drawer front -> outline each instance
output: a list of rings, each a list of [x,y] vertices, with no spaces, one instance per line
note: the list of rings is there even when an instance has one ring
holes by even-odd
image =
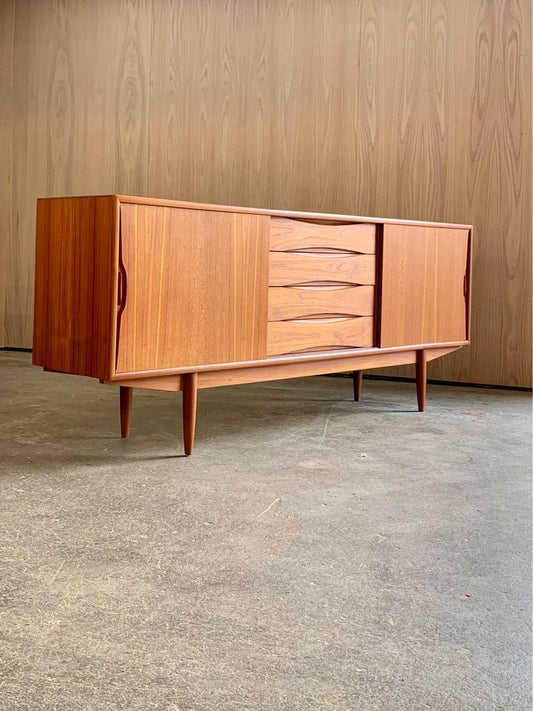
[[[328,255],[312,253],[270,252],[270,271],[269,282],[270,286],[287,286],[304,283],[329,282],[340,284],[350,284],[373,285],[375,281],[375,256],[363,254],[352,255],[340,254]]]
[[[267,344],[267,355],[272,356],[319,349],[324,350],[339,348],[371,347],[373,343],[373,317],[356,317],[355,318],[290,321],[270,322],[268,327]]]
[[[305,317],[334,315],[341,316],[372,316],[374,309],[374,286],[341,286],[331,287],[309,286],[287,287],[270,287],[269,294],[268,317],[270,321],[280,321]]]
[[[271,218],[270,251],[287,251],[315,249],[333,249],[366,254],[375,254],[376,230],[376,224],[319,224],[284,218],[276,218]]]
[[[271,356],[309,351],[351,348],[372,347],[374,340],[373,326],[374,304],[376,224],[317,224],[283,218],[271,218],[270,230],[269,285],[267,345],[267,354]]]

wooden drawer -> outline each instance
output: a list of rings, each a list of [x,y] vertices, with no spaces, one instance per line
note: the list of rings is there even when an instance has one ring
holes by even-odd
[[[376,224],[319,224],[284,218],[272,217],[270,231],[270,251],[288,251],[318,249],[335,249],[366,254],[375,254],[376,230]]]
[[[270,271],[269,282],[270,286],[285,286],[306,283],[327,282],[341,284],[352,284],[373,285],[375,281],[375,256],[363,254],[352,255],[340,254],[293,253],[287,252],[270,252]]]
[[[267,356],[287,354],[300,351],[321,349],[325,350],[344,347],[373,347],[373,317],[356,317],[354,318],[343,318],[272,322],[268,323],[267,340]]]
[[[289,287],[270,287],[268,301],[268,321],[279,321],[304,317],[329,315],[342,316],[372,316],[374,309],[374,286],[357,286],[315,287],[311,286]]]

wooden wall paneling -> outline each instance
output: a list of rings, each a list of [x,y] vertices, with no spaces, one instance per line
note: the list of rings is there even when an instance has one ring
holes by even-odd
[[[107,8],[103,8],[101,0],[80,0],[76,4],[76,10],[71,19],[69,34],[75,37],[72,53],[74,83],[73,92],[74,104],[73,111],[75,119],[74,124],[72,167],[68,192],[46,193],[47,197],[54,194],[86,195],[111,193],[115,191],[116,143],[115,94],[113,90],[115,71],[115,50],[119,28],[112,11],[113,3],[108,3]]]
[[[118,5],[122,11],[116,19],[117,41],[114,67],[115,75],[114,80],[115,105],[116,175],[117,193],[146,195],[148,187],[149,121],[150,65],[152,10],[152,2],[148,0],[128,0]]]
[[[345,33],[344,25],[347,3],[334,0],[309,0],[309,2],[277,2],[273,4],[270,20],[273,24],[271,59],[273,70],[272,97],[272,153],[271,174],[272,206],[281,208],[339,212],[341,194],[351,188],[344,183],[341,168],[341,158],[344,147],[341,138],[341,127],[345,101],[344,92],[352,90],[340,81]]]
[[[530,3],[504,2],[495,4],[479,3],[475,15],[475,25],[468,27],[474,40],[471,46],[471,64],[474,69],[473,88],[469,113],[467,197],[476,230],[475,234],[472,339],[477,347],[472,353],[472,371],[495,382],[504,382],[511,385],[530,385],[531,369],[531,309],[531,153],[529,148],[531,139],[531,65],[525,66],[524,50],[531,42],[531,22],[526,23],[525,10]],[[486,354],[490,346],[494,350],[489,362]]]
[[[530,0],[404,0],[397,2],[334,0],[206,0],[202,2],[134,0],[28,0],[22,3],[5,0],[1,12],[15,13],[13,55],[12,209],[9,218],[0,213],[1,231],[9,236],[5,258],[5,344],[30,347],[36,197],[54,194],[129,193],[271,207],[474,223],[472,345],[430,366],[429,376],[447,380],[529,386],[531,369],[531,8]]]
[[[32,340],[33,275],[36,199],[45,196],[117,192],[146,193],[148,172],[148,70],[151,21],[151,4],[148,0],[120,2],[81,0],[75,3],[30,0],[16,5],[14,113],[15,117],[13,214],[14,228],[8,263],[10,278],[7,285],[6,344],[30,348]]]
[[[13,62],[15,17],[15,0],[7,0],[0,4],[0,174],[1,178],[0,193],[0,348],[5,345],[5,309],[7,270],[7,253],[12,240],[11,234],[12,226],[11,222],[12,212],[12,160],[13,124]]]
[[[467,9],[463,22],[464,32],[474,40],[465,45],[462,70],[460,120],[463,129],[455,132],[457,155],[465,155],[453,192],[456,214],[474,224],[472,331],[472,347],[450,357],[447,362],[430,366],[429,378],[526,386],[531,386],[531,63],[531,2],[484,2],[480,0]]]
[[[434,213],[443,190],[439,190],[439,182],[442,183],[443,165],[430,150],[430,145],[440,146],[439,135],[442,130],[442,116],[429,110],[429,97],[436,92],[437,88],[429,76],[429,55],[434,53],[428,43],[436,39],[428,24],[426,15],[429,4],[414,1],[403,4],[405,13],[398,25],[399,60],[395,79],[393,107],[392,135],[394,162],[394,208],[399,215],[408,214],[413,215],[423,212]],[[447,87],[445,72],[440,71],[443,82],[440,92],[445,92]],[[445,55],[444,48],[441,44],[441,53]]]
[[[434,0],[429,3],[425,41],[428,86],[426,94],[426,128],[428,135],[428,159],[430,193],[424,208],[447,219],[457,213],[462,198],[459,194],[457,183],[461,180],[459,131],[456,123],[459,104],[462,91],[461,79],[464,73],[462,51],[463,43],[468,44],[468,38],[457,30],[463,26],[464,13],[468,11],[468,5],[457,0]]]
[[[150,184],[153,195],[207,202],[267,206],[270,177],[268,166],[270,134],[270,110],[267,69],[268,5],[260,0],[237,0],[230,2],[175,3],[169,0],[154,4],[154,12],[151,71],[150,132]]]
[[[200,201],[200,190],[194,190],[194,173],[196,165],[205,167],[206,157],[205,150],[199,151],[198,136],[207,134],[206,118],[192,100],[195,93],[205,91],[206,53],[210,37],[207,31],[207,15],[208,7],[206,3],[195,3],[195,22],[187,21],[186,3],[161,0],[155,5],[153,15],[150,68],[149,141],[149,184],[154,196],[192,200],[197,192]]]
[[[39,71],[43,94],[37,98],[42,100],[41,108],[45,119],[43,127],[46,153],[46,195],[67,195],[72,188],[75,135],[77,129],[75,71],[73,52],[76,40],[75,32],[76,18],[74,11],[76,6],[71,3],[54,3],[49,6],[52,21],[48,26],[51,31],[47,38],[47,48],[49,63],[42,66]]]
[[[388,129],[383,125],[381,140],[386,143],[386,161],[380,163],[380,181],[384,180],[384,189],[378,192],[377,210],[418,219],[430,214],[439,220],[451,221],[447,209],[456,210],[458,169],[455,138],[460,131],[457,121],[458,84],[463,73],[463,50],[469,39],[461,30],[468,8],[458,0],[433,0],[429,2],[411,1],[395,4],[393,17],[388,16],[384,31],[385,39],[383,73],[380,83],[389,99],[383,113],[388,117]]]
[[[32,347],[32,333],[35,225],[36,199],[39,194],[46,194],[48,169],[47,126],[48,83],[46,74],[53,65],[51,36],[53,28],[47,14],[49,10],[45,3],[32,2],[16,3],[14,47],[13,150],[12,230],[7,259],[5,342],[7,346]]]
[[[152,12],[152,3],[148,0],[78,0],[71,30],[74,37],[74,72],[76,89],[75,112],[75,142],[73,179],[70,189],[73,195],[119,193],[144,195],[148,193],[148,164],[149,148],[148,125],[149,103],[149,76]]]
[[[394,25],[396,18],[396,3],[383,3],[378,0],[363,0],[357,3],[346,3],[345,10],[341,65],[338,70],[342,86],[342,110],[339,135],[339,178],[341,182],[338,210],[350,214],[387,214],[386,206],[380,205],[380,196],[391,168],[390,156],[387,152],[387,137],[390,130],[390,95],[383,84],[386,76],[394,71],[394,65],[384,66],[385,34],[387,26]]]
[[[427,137],[427,161],[418,167],[424,172],[419,177],[418,194],[421,200],[416,206],[417,214],[438,214],[440,220],[459,219],[471,223],[472,217],[464,203],[466,176],[465,154],[467,150],[464,138],[467,121],[465,117],[466,101],[469,90],[467,48],[470,44],[465,27],[471,7],[459,0],[437,1],[429,3],[424,41],[424,61],[426,84],[424,94],[425,119],[423,129]],[[447,357],[445,367],[450,376],[449,380],[461,380],[470,354],[470,349],[466,348]],[[414,375],[414,367],[409,373],[407,369],[401,369],[401,375]],[[431,377],[435,377],[433,363],[429,367]],[[397,198],[401,203],[401,192]]]
[[[314,198],[310,194],[309,177],[312,172],[312,162],[310,141],[305,145],[304,131],[312,131],[311,115],[314,111],[311,102],[309,87],[309,73],[305,70],[311,59],[310,55],[304,58],[304,47],[313,45],[314,37],[311,31],[309,18],[302,3],[280,1],[274,5],[277,11],[277,30],[272,32],[270,58],[274,80],[272,88],[271,181],[271,193],[273,205],[281,209],[289,209],[291,201],[294,209],[308,209]],[[302,115],[302,104],[306,106],[306,115]],[[306,177],[298,181],[294,178],[298,175]]]
[[[371,209],[374,213],[423,219],[432,214],[432,219],[469,222],[469,215],[457,210],[458,186],[463,158],[456,141],[460,128],[457,86],[463,73],[463,47],[469,38],[461,31],[468,8],[458,0],[434,0],[427,3],[413,1],[388,5],[386,22],[382,26],[381,36],[384,40],[378,84],[387,99],[382,111],[378,140],[381,147],[381,160],[377,161],[379,189]],[[380,372],[395,375],[414,375],[414,368],[408,366]],[[456,354],[445,359],[444,367],[449,367]]]
[[[344,98],[343,93],[346,87],[338,78],[342,65],[342,53],[344,33],[342,18],[346,11],[346,3],[335,0],[320,0],[309,4],[312,11],[312,40],[305,45],[301,55],[311,74],[311,103],[307,110],[300,104],[300,119],[305,130],[304,120],[307,122],[307,132],[312,128],[313,143],[311,153],[313,159],[312,171],[305,182],[311,181],[311,193],[321,212],[327,209],[329,204],[338,212],[344,191],[343,178],[340,168],[340,159],[342,152],[342,142],[339,135],[339,130],[344,112]],[[307,53],[311,50],[312,61],[308,62]]]
[[[262,0],[237,0],[232,9],[231,31],[227,35],[225,46],[225,58],[236,52],[234,80],[238,88],[235,114],[229,118],[228,123],[231,127],[225,147],[225,152],[221,157],[221,165],[225,161],[227,167],[224,173],[230,172],[233,189],[230,196],[233,203],[266,207],[271,205],[270,185],[272,180],[270,143],[273,120],[271,98],[272,92],[271,57],[269,53],[271,45],[271,33],[276,30],[272,15],[272,6]],[[234,150],[239,145],[246,146],[246,150]]]
[[[427,100],[425,106],[417,99],[418,110],[414,113],[397,108],[398,95],[394,99],[396,113],[392,122],[393,130],[402,130],[402,114],[407,113],[405,141],[413,137],[413,156],[405,149],[401,134],[393,136],[391,150],[394,165],[405,167],[396,174],[396,197],[389,181],[381,195],[387,200],[383,210],[375,209],[389,215],[389,205],[400,216],[424,219],[456,220],[474,223],[472,346],[430,366],[429,377],[444,380],[531,386],[531,4],[527,2],[478,2],[468,5],[457,0],[429,2],[424,44],[425,59],[416,77]],[[413,375],[413,369],[400,368],[380,374]],[[403,49],[395,65],[401,67],[406,63],[409,53]],[[410,3],[407,15],[413,23],[417,3]],[[419,145],[426,135],[430,138],[425,150]],[[439,76],[444,83],[438,99]],[[416,54],[414,38],[412,52]]]
[[[163,0],[155,5],[152,32],[150,112],[149,134],[150,138],[149,180],[154,196],[214,202],[215,136],[220,140],[220,101],[216,95],[222,57],[220,53],[220,34],[224,32],[224,18],[220,16],[224,4],[211,2],[191,3]],[[225,81],[226,91],[231,89],[231,82]]]

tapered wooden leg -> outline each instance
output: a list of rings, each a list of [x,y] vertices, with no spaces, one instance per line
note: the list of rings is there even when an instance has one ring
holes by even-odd
[[[362,385],[363,371],[353,371],[352,375],[353,383],[354,401],[359,401],[361,396],[362,389]]]
[[[190,373],[182,376],[183,404],[183,428],[184,450],[187,456],[191,455],[193,451],[195,433],[197,405],[198,377],[197,373]]]
[[[125,386],[120,386],[120,413],[121,435],[122,439],[128,437],[129,431],[131,411],[132,404],[133,388]]]
[[[426,351],[422,349],[416,352],[416,383],[417,389],[418,411],[423,412],[425,408],[426,398],[427,361],[426,355]]]

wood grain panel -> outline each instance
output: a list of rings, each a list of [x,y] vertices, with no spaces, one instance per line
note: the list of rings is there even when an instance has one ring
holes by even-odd
[[[375,255],[333,256],[279,252],[270,252],[270,268],[269,285],[274,286],[281,286],[324,281],[353,284],[371,285],[375,283]]]
[[[1,182],[0,197],[0,348],[5,345],[5,317],[7,268],[7,252],[12,240],[11,204],[13,126],[13,68],[15,17],[15,0],[10,0],[0,3],[0,86],[2,90],[0,105],[0,177]]]
[[[467,341],[467,307],[466,294],[469,236],[468,231],[455,229],[396,226],[387,225],[384,229],[383,244],[381,293],[380,347],[429,343]]]
[[[472,330],[472,341],[477,344],[476,350],[470,353],[470,366],[474,372],[482,372],[487,369],[486,361],[489,344],[493,352],[493,370],[497,383],[503,379],[510,384],[531,385],[531,84],[531,3],[505,2],[492,4],[479,2],[466,23],[473,39],[469,55],[472,91],[467,107],[466,154],[468,158],[464,195],[478,235],[474,257],[474,292]],[[516,353],[523,348],[523,356]]]
[[[148,158],[149,76],[151,36],[152,4],[150,0],[80,0],[76,3],[67,4],[71,7],[68,31],[74,46],[72,54],[74,84],[74,145],[71,183],[66,186],[67,194],[98,194],[131,192],[145,195],[148,190]],[[53,34],[50,41],[57,44]]]
[[[473,260],[472,346],[430,366],[429,377],[445,380],[531,386],[531,117],[531,3],[477,0],[471,3],[431,2],[424,44],[426,59],[416,74],[417,81],[428,89],[419,96],[416,111],[409,115],[419,142],[427,141],[426,158],[417,161],[406,150],[403,170],[396,175],[397,197],[388,199],[389,207],[402,215],[403,205],[408,205],[410,213],[425,217],[429,214],[473,222],[475,236]],[[390,89],[398,82],[398,72],[391,72]],[[391,150],[395,153],[398,144],[396,135],[391,135]],[[412,370],[401,369],[393,374],[412,375]],[[413,174],[412,184],[406,192],[406,177]],[[425,25],[420,12],[417,19],[421,31]],[[398,118],[394,116],[392,125],[397,126]]]
[[[268,317],[270,321],[274,321],[292,319],[319,314],[330,314],[360,316],[372,316],[374,312],[374,286],[369,286],[331,288],[325,287],[270,287],[268,297]]]
[[[272,322],[268,323],[267,348],[267,356],[278,355],[311,349],[337,347],[371,347],[373,342],[373,319],[369,317],[358,317],[360,318],[335,319],[320,321],[292,321]]]
[[[388,28],[395,27],[404,10],[398,10],[399,3],[382,3],[371,0],[362,0],[356,3],[346,3],[344,8],[343,29],[339,31],[338,40],[342,48],[342,59],[338,69],[343,90],[342,111],[340,118],[340,132],[343,137],[343,145],[339,155],[339,172],[344,186],[339,192],[339,210],[351,202],[357,206],[357,211],[366,214],[392,214],[391,207],[385,198],[391,179],[390,174],[393,164],[394,147],[390,145],[391,115],[395,99],[395,85],[387,79],[396,69],[396,64],[400,59],[395,51],[398,40],[395,31]]]
[[[368,254],[375,254],[376,226],[372,224],[343,225],[327,224],[316,224],[284,218],[271,218],[270,238],[270,250],[275,251],[303,250],[311,248],[320,248],[335,249]]]
[[[46,195],[66,195],[72,183],[75,121],[75,114],[74,41],[71,24],[72,18],[72,5],[58,2],[53,9],[53,15],[55,22],[54,44],[50,48],[50,64],[46,81],[46,104],[44,116],[46,117],[45,133],[46,139]]]
[[[306,2],[285,1],[273,4],[271,19],[273,28],[270,60],[274,79],[272,83],[273,127],[271,143],[272,205],[283,208],[339,213],[341,204],[352,206],[347,214],[354,214],[355,195],[348,199],[340,160],[345,149],[345,142],[339,138],[344,112],[345,97],[353,92],[356,82],[356,65],[352,64],[347,74],[352,74],[345,84],[340,78],[343,68],[343,48],[345,42],[357,41],[356,37],[345,34],[344,22],[346,13],[354,3],[313,0]]]
[[[9,218],[0,213],[0,232],[9,235],[6,258],[5,329],[7,346],[31,346],[35,217],[35,198],[52,194],[131,193],[233,204],[474,224],[472,345],[431,366],[430,376],[449,380],[529,386],[531,370],[531,2],[524,0],[409,0],[381,3],[371,0],[292,1],[239,0],[191,2],[136,0],[28,0],[19,3],[3,0],[2,13],[14,7],[12,176],[1,195],[10,202]]]
[[[13,165],[11,195],[11,238],[7,252],[7,273],[5,303],[6,321],[5,326],[6,346],[31,347],[32,339],[33,295],[36,211],[36,197],[46,194],[47,161],[46,140],[46,116],[47,96],[44,87],[44,68],[51,65],[50,49],[45,42],[51,31],[44,8],[39,10],[36,3],[16,3],[15,20],[13,83]]]
[[[231,204],[255,204],[268,206],[272,174],[269,165],[272,115],[269,64],[271,57],[269,44],[273,7],[261,0],[244,0],[192,2],[159,1],[154,5],[150,98],[150,176],[151,194],[163,197],[181,197],[198,201]],[[263,198],[258,204],[256,199],[259,192]],[[237,149],[246,144],[247,151]]]
[[[151,2],[144,0],[129,0],[119,5],[123,10],[118,25],[120,29],[117,46],[114,117],[116,125],[116,135],[117,145],[114,153],[116,161],[116,181],[121,187],[120,192],[138,192],[143,194],[148,186],[149,95],[150,87],[149,81],[151,37]]]
[[[113,197],[87,198],[39,200],[37,215],[37,237],[35,305],[35,324],[33,346],[33,363],[52,370],[107,379],[113,374],[115,335],[114,326],[117,288],[118,200]]]
[[[117,372],[147,371],[182,366],[249,360],[266,357],[266,342],[269,217],[263,216],[121,204],[121,257],[126,283],[124,305],[119,324]]]
[[[8,251],[8,278],[6,294],[6,341],[10,346],[31,347],[36,211],[37,197],[147,191],[148,169],[148,78],[151,0],[78,0],[74,2],[56,2],[52,0],[29,0],[16,4],[14,55],[14,91],[13,180],[11,211],[13,232]]]

